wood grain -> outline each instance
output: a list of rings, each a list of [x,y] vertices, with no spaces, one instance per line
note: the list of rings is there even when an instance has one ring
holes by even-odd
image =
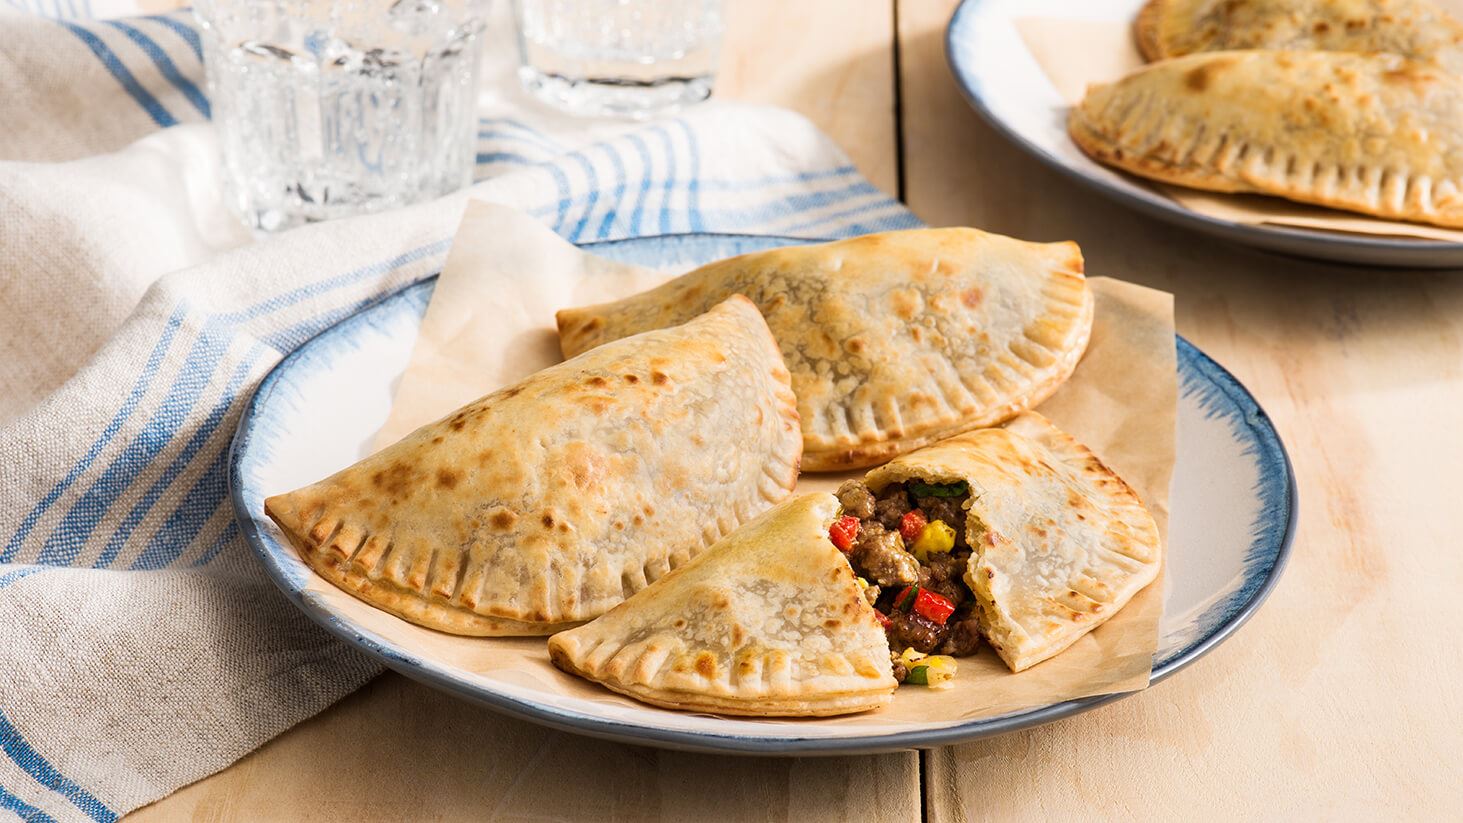
[[[1289,570],[1268,603],[1233,639],[1183,673],[1143,694],[1046,727],[925,754],[924,800],[930,821],[1030,818],[1455,818],[1463,783],[1460,762],[1463,648],[1450,629],[1463,618],[1463,559],[1453,527],[1463,462],[1463,275],[1356,269],[1267,256],[1156,223],[1068,182],[1006,143],[969,110],[949,77],[941,38],[956,0],[899,0],[905,191],[914,211],[934,225],[974,225],[1035,240],[1075,239],[1083,245],[1090,273],[1116,276],[1176,292],[1179,329],[1247,383],[1270,413],[1290,449],[1300,486],[1301,524]],[[137,820],[211,819],[712,818],[915,819],[921,811],[914,756],[781,760],[693,756],[592,741],[504,719],[389,674],[234,766],[134,815]],[[897,187],[888,4],[823,0],[793,4],[736,0],[730,22],[719,95],[786,106],[805,113],[848,150],[861,170],[887,192]]]
[[[716,97],[777,105],[805,115],[850,155],[859,172],[892,197],[898,193],[893,45],[894,10],[892,0],[799,0],[792,2],[729,0],[727,7],[727,32],[716,89]]]
[[[777,759],[704,756],[603,742],[510,719],[388,673],[322,714],[269,743],[230,768],[129,816],[136,823],[185,819],[258,821],[318,819],[355,821],[529,819],[538,820],[689,820],[703,817],[751,819],[838,820],[870,815],[879,820],[909,820],[918,816],[917,765],[914,755],[813,759]]]
[[[795,819],[801,821],[860,819],[902,821],[920,818],[918,759],[914,752],[872,757],[785,759],[702,756],[615,744],[562,733],[507,718],[447,696],[395,674],[386,674],[355,694],[222,771],[128,816],[133,821],[216,820],[222,821],[323,820],[369,821],[498,819],[575,820]],[[803,0],[797,3],[737,0],[731,2],[717,96],[784,107],[803,113],[846,149],[861,172],[887,193],[897,192],[895,143],[892,3],[888,0]]]
[[[1298,478],[1302,520],[1288,571],[1265,607],[1227,643],[1183,673],[1143,694],[1050,726],[927,754],[925,788],[929,819],[1219,819],[1456,818],[1463,778],[1460,762],[1463,647],[1453,629],[1463,618],[1463,561],[1453,529],[1463,457],[1463,272],[1429,273],[1353,268],[1267,256],[1156,223],[1066,181],[1006,143],[963,104],[946,65],[941,39],[956,0],[901,0],[899,10],[907,199],[917,214],[933,224],[969,224],[1033,239],[1077,239],[1090,271],[1174,291],[1179,330],[1236,374],[1269,411],[1289,449]]]

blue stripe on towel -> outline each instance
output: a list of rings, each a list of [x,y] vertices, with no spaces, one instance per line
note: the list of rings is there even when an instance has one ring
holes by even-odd
[[[727,180],[709,179],[699,181],[700,187],[708,190],[727,191],[739,191],[793,183],[804,183],[854,175],[858,172],[853,165],[843,165],[835,168],[750,179]]]
[[[238,537],[239,533],[238,521],[230,517],[228,524],[211,546],[196,560],[190,565],[194,568],[206,566],[231,542]]]
[[[108,46],[92,32],[78,25],[65,22],[59,22],[86,45],[125,89],[142,107],[161,128],[176,125],[178,121],[144,88],[140,85],[128,69]]]
[[[206,118],[212,118],[209,102],[194,83],[180,72],[167,53],[145,34],[136,28],[119,20],[107,20],[103,22],[121,32],[153,60],[161,74],[180,91],[196,110]]]
[[[13,559],[37,522],[56,501],[86,470],[134,411],[150,385],[184,317],[186,307],[179,305],[169,318],[160,337],[130,393],[117,413],[83,456],[27,515],[0,554],[0,562],[7,562]]]
[[[32,823],[55,823],[54,819],[39,809],[27,803],[8,791],[0,785],[0,808],[13,812],[22,820]]]
[[[186,43],[199,61],[203,60],[200,38],[196,30],[185,23],[167,15],[157,15],[140,18],[165,27],[172,31]]]
[[[705,230],[700,208],[699,196],[700,176],[700,153],[697,139],[693,131],[684,120],[677,120],[676,123],[686,135],[689,149],[690,175],[687,188],[689,227],[691,232],[701,232]]]
[[[74,503],[42,547],[36,562],[48,565],[70,565],[85,547],[97,526],[118,498],[131,487],[136,478],[171,442],[176,431],[188,418],[196,402],[212,381],[212,366],[226,351],[230,338],[219,329],[205,327],[188,352],[172,384],[152,415],[132,439]]]
[[[475,160],[476,165],[484,165],[494,163],[505,163],[515,165],[533,165],[540,162],[512,152],[495,151],[476,153]]]
[[[612,196],[614,204],[606,213],[596,233],[596,239],[603,239],[607,238],[613,223],[622,208],[624,195],[627,187],[626,180],[626,170],[615,143],[606,142],[600,146],[610,159],[615,172],[615,183]]]
[[[877,201],[863,204],[828,215],[796,224],[785,229],[789,232],[803,231],[830,222],[841,222],[850,218],[892,208],[904,208],[899,204],[891,200],[881,198]]]
[[[652,159],[647,146],[638,134],[633,133],[628,136],[642,163],[641,178],[641,184],[631,216],[628,232],[631,236],[638,235],[645,205],[651,185]]]
[[[661,185],[663,197],[660,214],[660,234],[671,234],[671,196],[676,183],[676,172],[677,158],[670,135],[660,126],[654,126],[651,131],[663,142],[667,161],[666,177]]]
[[[0,709],[0,748],[18,766],[42,785],[65,798],[93,820],[99,823],[113,823],[118,815],[81,787],[63,775],[25,741],[18,731]]]
[[[417,247],[383,262],[374,263],[335,277],[296,288],[264,299],[245,309],[219,316],[220,321],[237,322],[249,321],[303,301],[359,282],[368,278],[389,272],[416,261],[444,253],[451,247],[451,237]]]
[[[556,164],[548,163],[543,165],[553,178],[556,186],[558,200],[557,205],[557,215],[553,227],[555,231],[562,234],[563,226],[571,200],[571,188],[566,174]]]
[[[114,531],[102,553],[94,564],[94,568],[106,568],[113,562],[137,526],[149,512],[169,486],[186,470],[202,448],[218,429],[234,404],[245,381],[265,349],[264,345],[256,342],[240,360],[222,393],[209,413],[180,452],[149,487]]]
[[[586,228],[599,197],[599,182],[597,172],[593,165],[581,151],[574,151],[567,156],[576,161],[584,173],[587,186],[587,195],[583,213],[571,232],[566,238],[571,242],[578,242]]]
[[[39,572],[43,571],[46,567],[37,565],[30,565],[8,571],[0,575],[0,589],[3,589],[23,579]]]
[[[177,507],[152,537],[147,545],[130,566],[130,570],[154,570],[166,567],[178,559],[224,502],[227,488],[228,446],[224,444],[207,468]]]

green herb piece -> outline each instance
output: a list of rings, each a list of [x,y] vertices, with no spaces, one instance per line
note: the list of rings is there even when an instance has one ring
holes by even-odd
[[[967,494],[969,490],[968,483],[964,481],[948,484],[929,484],[915,481],[909,483],[907,487],[908,492],[915,498],[925,498],[929,497],[942,498],[954,498]]]

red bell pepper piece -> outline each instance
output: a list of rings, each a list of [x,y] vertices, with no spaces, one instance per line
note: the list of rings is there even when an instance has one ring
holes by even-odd
[[[896,596],[893,606],[894,609],[900,611],[909,611],[922,588],[917,585],[907,586]]]
[[[944,625],[955,610],[955,606],[950,600],[943,596],[922,587],[915,596],[913,610],[920,615],[939,625]]]
[[[912,544],[927,524],[926,516],[921,509],[915,508],[906,513],[901,519],[899,526],[899,531],[906,544]]]
[[[874,611],[876,618],[884,629],[887,630],[892,627],[892,622],[888,616],[876,609]]]
[[[854,516],[843,516],[833,523],[829,531],[830,539],[839,550],[846,552],[851,550],[858,535],[860,527],[860,521]]]

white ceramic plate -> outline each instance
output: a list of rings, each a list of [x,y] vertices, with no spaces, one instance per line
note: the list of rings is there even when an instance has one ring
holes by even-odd
[[[565,695],[547,695],[491,673],[469,672],[387,640],[304,588],[312,574],[263,513],[263,498],[296,487],[300,477],[322,477],[359,459],[387,416],[397,379],[406,367],[435,279],[406,289],[328,329],[286,358],[264,379],[241,420],[231,455],[231,492],[242,530],[281,589],[315,621],[406,675],[516,716],[554,727],[615,740],[693,750],[771,754],[858,753],[947,744],[1034,725],[1090,709],[1123,694],[1075,700],[991,719],[936,725],[916,733],[880,734],[875,725],[806,723],[773,727],[759,721],[677,713],[649,707],[609,710],[605,704]],[[1240,383],[1201,352],[1177,338],[1180,379],[1176,469],[1172,487],[1168,587],[1153,680],[1168,677],[1229,636],[1257,608],[1277,580],[1287,555],[1295,520],[1295,492],[1288,460],[1271,423]],[[584,248],[607,257],[661,269],[685,269],[727,256],[810,241],[785,238],[714,235],[680,235],[590,244]]]
[[[1463,267],[1463,243],[1443,241],[1343,234],[1277,226],[1244,224],[1205,216],[1184,207],[1129,177],[1090,160],[1068,137],[1065,123],[1069,108],[1026,47],[1014,24],[1018,18],[1050,17],[1130,23],[1146,0],[975,0],[964,0],[951,19],[946,36],[947,57],[956,81],[975,110],[1014,143],[1062,173],[1148,215],[1209,234],[1270,251],[1355,264],[1441,268]]]

